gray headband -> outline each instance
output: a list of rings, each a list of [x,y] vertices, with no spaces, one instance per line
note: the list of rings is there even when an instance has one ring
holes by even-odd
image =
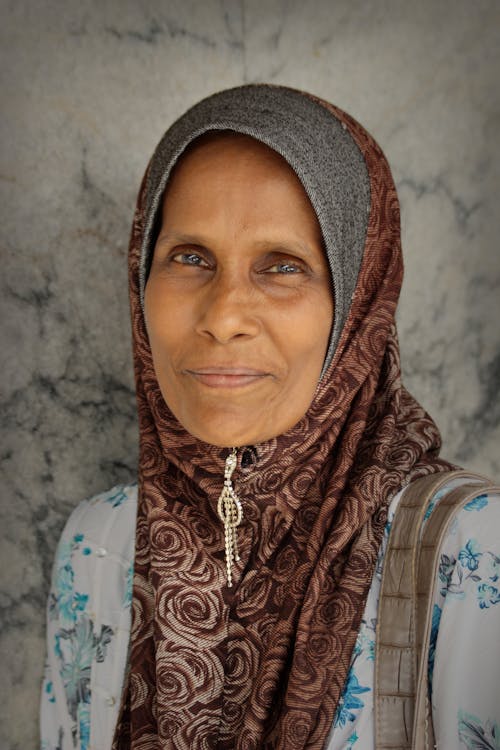
[[[140,272],[141,305],[144,305],[144,292],[155,243],[155,230],[167,181],[175,164],[188,145],[203,133],[214,130],[230,130],[249,135],[270,147],[285,159],[300,179],[318,218],[331,272],[335,309],[330,341],[322,373],[331,362],[349,310],[363,256],[370,204],[370,187],[368,171],[362,153],[345,127],[330,111],[303,94],[292,89],[265,85],[249,85],[223,91],[203,100],[190,109],[170,127],[160,142],[152,158],[147,185],[145,229],[141,251]]]

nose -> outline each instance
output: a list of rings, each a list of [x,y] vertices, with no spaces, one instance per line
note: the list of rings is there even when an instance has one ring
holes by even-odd
[[[228,343],[233,339],[245,337],[252,338],[258,334],[261,328],[258,294],[253,288],[251,280],[240,275],[221,272],[217,274],[206,287],[200,303],[198,320],[196,328],[199,335],[208,336],[219,343]]]

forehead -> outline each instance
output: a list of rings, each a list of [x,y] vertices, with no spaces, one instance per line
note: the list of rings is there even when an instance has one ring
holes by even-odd
[[[301,182],[294,171],[282,157],[270,148],[249,136],[233,133],[218,134],[198,139],[181,157],[167,184],[163,202],[162,223],[164,229],[186,221],[193,226],[211,223],[214,232],[224,225],[224,229],[236,232],[247,231],[272,237],[295,235],[323,247],[323,238],[317,216]]]
[[[248,135],[231,131],[212,131],[197,138],[189,144],[177,161],[170,174],[166,187],[166,194],[179,173],[191,172],[196,175],[196,170],[206,169],[209,175],[209,169],[226,168],[230,176],[233,159],[237,159],[239,166],[246,163],[250,166],[264,165],[267,170],[284,175],[302,187],[302,184],[292,168],[283,157],[271,148],[260,141]]]

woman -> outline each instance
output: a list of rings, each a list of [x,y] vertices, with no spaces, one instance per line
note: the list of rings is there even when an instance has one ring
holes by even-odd
[[[433,421],[402,386],[394,316],[402,278],[398,202],[385,156],[364,129],[345,113],[309,95],[285,88],[259,85],[227,90],[197,104],[169,129],[154,153],[141,188],[130,243],[130,286],[141,450],[138,487],[119,488],[80,505],[69,520],[58,549],[48,616],[49,665],[43,693],[42,728],[44,747],[149,748],[373,748],[373,652],[381,567],[391,520],[404,488],[417,477],[450,469],[438,456],[441,438]],[[494,745],[498,707],[494,689],[498,675],[498,654],[500,545],[492,531],[500,516],[498,498],[491,495],[463,513],[443,547],[443,585],[435,604],[433,702],[438,747]],[[467,653],[450,651],[449,632],[459,641],[466,634]],[[133,594],[128,585],[135,550]],[[481,691],[467,689],[480,674]]]

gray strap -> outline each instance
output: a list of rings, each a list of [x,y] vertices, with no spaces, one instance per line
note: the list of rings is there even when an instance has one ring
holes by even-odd
[[[465,478],[473,484],[467,488],[476,496],[478,487],[490,483],[484,477],[464,471],[453,471],[424,477],[413,482],[405,489],[394,518],[385,555],[377,621],[375,679],[375,750],[407,750],[411,748],[414,720],[414,709],[418,675],[418,660],[416,622],[416,604],[420,599],[426,611],[429,597],[429,580],[423,572],[419,582],[422,588],[417,591],[417,575],[420,549],[419,545],[421,528],[428,505],[433,496],[453,479]],[[426,551],[426,566],[438,553],[438,549],[429,547]],[[424,627],[421,631],[421,638],[426,631]]]

